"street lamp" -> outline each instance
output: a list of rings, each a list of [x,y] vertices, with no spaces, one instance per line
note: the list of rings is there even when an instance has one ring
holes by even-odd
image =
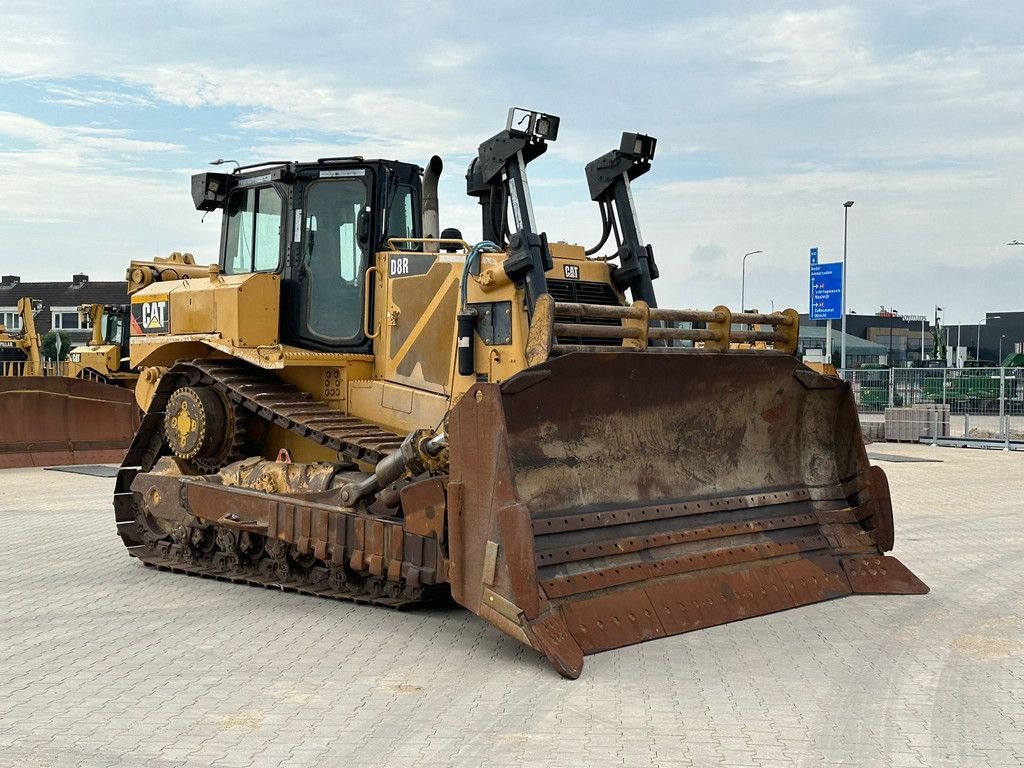
[[[978,321],[977,335],[976,346],[976,360],[980,360],[980,337],[982,324],[986,322],[989,319],[999,319],[1002,316],[996,315],[994,316],[989,316]]]
[[[854,201],[850,200],[844,203],[844,230],[843,263],[841,309],[842,318],[841,323],[841,369],[846,369],[846,327],[847,273],[847,247],[848,215],[850,207],[854,206]]]
[[[1002,366],[1002,344],[1003,340],[1006,336],[1006,334],[1002,334],[999,340],[999,344],[998,361],[1000,366]]]
[[[741,280],[741,293],[740,312],[745,312],[745,266],[747,257],[751,255],[763,253],[763,250],[756,250],[744,254],[742,261]]]

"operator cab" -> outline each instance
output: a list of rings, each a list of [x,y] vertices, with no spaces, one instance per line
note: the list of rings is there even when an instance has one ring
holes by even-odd
[[[124,361],[129,357],[130,325],[128,319],[130,308],[126,305],[114,305],[105,307],[102,322],[102,334],[104,343],[118,347],[120,360]]]
[[[373,295],[366,299],[366,276],[376,252],[385,249],[388,238],[421,238],[421,169],[413,164],[353,157],[319,159],[316,163],[283,162],[240,167],[233,174],[205,173],[192,176],[193,199],[198,210],[224,209],[219,264],[222,273],[233,275],[256,272],[277,273],[281,278],[281,337],[284,342],[325,351],[370,352],[371,340],[365,335],[364,306],[372,306]],[[420,246],[402,245],[405,250]]]

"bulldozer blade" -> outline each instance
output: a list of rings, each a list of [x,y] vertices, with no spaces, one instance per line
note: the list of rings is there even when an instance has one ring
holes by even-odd
[[[131,390],[86,380],[55,376],[35,377],[0,377],[0,468],[96,463],[120,463],[140,423],[139,410]]]
[[[450,413],[449,580],[456,600],[509,634],[543,652],[563,676],[577,677],[587,654],[860,592],[920,594],[929,589],[896,559],[882,554],[892,548],[892,508],[883,471],[869,465],[850,388],[844,382],[817,374],[786,354],[766,352],[693,353],[599,353],[569,354],[530,368],[500,384],[476,384]]]

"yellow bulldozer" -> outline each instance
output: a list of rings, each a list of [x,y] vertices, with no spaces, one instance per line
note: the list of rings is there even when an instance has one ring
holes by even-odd
[[[78,308],[80,313],[88,318],[88,325],[92,330],[88,344],[74,346],[67,355],[66,374],[72,377],[87,378],[127,388],[134,389],[139,374],[130,368],[129,351],[129,305],[83,304]]]
[[[0,468],[32,466],[120,462],[140,423],[139,412],[130,389],[113,387],[99,381],[93,372],[69,363],[42,359],[40,338],[35,325],[39,304],[30,298],[21,298],[17,304],[21,327],[19,334],[0,327],[0,350],[17,350],[24,359],[5,359],[0,365]]]
[[[585,168],[590,192],[602,215],[602,238],[595,248],[552,242],[537,227],[525,169],[558,136],[558,117],[514,108],[504,130],[482,143],[467,173],[467,191],[480,205],[484,241],[470,245],[457,230],[439,228],[437,185],[443,162],[436,156],[425,166],[348,156],[256,165],[194,175],[191,192],[198,211],[223,211],[219,260],[207,267],[181,262],[175,275],[152,261],[133,263],[130,274],[131,364],[141,370],[136,394],[146,414],[118,477],[114,502],[118,532],[132,555],[160,569],[400,608],[448,597],[545,656],[564,677],[580,675],[583,655],[853,593],[924,593],[928,588],[893,556],[892,510],[885,475],[868,462],[849,385],[810,371],[795,358],[799,318],[793,310],[769,314],[660,308],[653,288],[659,272],[651,246],[642,241],[629,184],[651,167],[656,139],[633,133]]]

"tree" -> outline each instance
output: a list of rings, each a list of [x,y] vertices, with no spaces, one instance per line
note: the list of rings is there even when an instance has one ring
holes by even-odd
[[[62,360],[66,359],[72,345],[71,337],[66,332],[54,329],[48,332],[43,338],[41,344],[41,353],[44,359],[53,360]],[[60,353],[58,357],[56,342],[59,333],[60,340]]]

